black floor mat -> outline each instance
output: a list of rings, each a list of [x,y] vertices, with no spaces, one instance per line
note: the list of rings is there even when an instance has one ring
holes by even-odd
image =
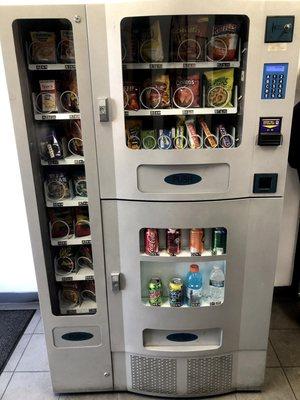
[[[30,321],[34,314],[36,310],[0,310],[0,373],[2,372],[12,353],[19,341],[23,333]]]

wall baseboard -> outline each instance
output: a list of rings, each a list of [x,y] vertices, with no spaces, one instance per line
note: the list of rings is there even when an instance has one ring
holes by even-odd
[[[18,293],[10,292],[6,292],[4,293],[0,293],[0,303],[19,303],[38,302],[38,293],[36,292],[16,292]]]

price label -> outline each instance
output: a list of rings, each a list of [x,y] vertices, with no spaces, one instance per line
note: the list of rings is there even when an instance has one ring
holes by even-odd
[[[48,163],[48,165],[57,165],[58,164],[58,160],[50,160],[46,163]]]
[[[227,109],[215,109],[214,112],[216,114],[227,114]]]
[[[97,309],[95,308],[91,308],[87,311],[92,314],[93,312],[93,314],[96,313]]]
[[[94,276],[93,275],[89,275],[85,277],[85,280],[93,280],[94,278]]]
[[[59,246],[63,246],[67,245],[67,241],[65,240],[63,241],[58,241],[57,244]]]
[[[69,119],[79,119],[79,115],[77,114],[70,114],[69,117]]]
[[[46,70],[48,69],[48,65],[46,64],[37,64],[35,67],[36,70]]]
[[[63,207],[63,202],[53,202],[53,207]]]
[[[82,159],[75,159],[74,162],[74,164],[84,164],[84,160]]]
[[[71,281],[74,279],[71,277],[63,277],[60,279],[64,282],[65,281]]]
[[[183,63],[183,68],[195,68],[196,67],[196,63]]]
[[[182,110],[182,115],[190,115],[194,114],[194,110],[192,109],[184,109],[186,110]]]
[[[65,64],[65,69],[68,70],[75,70],[75,64]]]
[[[217,62],[217,67],[230,67],[230,62]]]
[[[124,111],[125,115],[125,116],[129,116],[129,112],[128,111]]]
[[[151,116],[160,116],[161,115],[161,111],[159,110],[151,110],[150,113]]]
[[[56,119],[56,115],[42,115],[42,120],[55,120]]]
[[[160,69],[164,66],[163,65],[162,63],[151,63],[150,65],[149,63],[149,68],[152,69]]]
[[[78,206],[87,206],[88,205],[88,201],[79,201],[78,204]]]
[[[82,244],[90,244],[91,242],[91,240],[82,240]]]

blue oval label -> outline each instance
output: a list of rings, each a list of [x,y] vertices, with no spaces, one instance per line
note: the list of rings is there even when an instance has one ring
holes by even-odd
[[[185,342],[194,341],[198,339],[198,336],[194,334],[190,333],[186,333],[182,332],[183,333],[175,333],[167,335],[167,340],[177,342]]]
[[[176,185],[192,185],[197,183],[201,181],[203,179],[198,175],[190,173],[177,173],[175,174],[169,175],[164,178],[164,181],[169,184]]]
[[[82,332],[78,331],[80,332],[70,332],[66,333],[61,337],[65,340],[72,341],[81,341],[88,340],[92,338],[93,338],[93,334],[92,334],[89,332]]]

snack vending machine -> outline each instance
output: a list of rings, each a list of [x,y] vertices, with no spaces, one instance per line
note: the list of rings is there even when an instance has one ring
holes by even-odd
[[[298,23],[299,5],[297,1],[288,2],[291,13],[287,14],[287,2],[254,0],[223,3],[213,0],[206,4],[150,0],[74,6],[7,7],[1,12],[1,37],[33,249],[53,387],[55,392],[129,391],[156,396],[177,397],[206,396],[240,390],[259,390],[263,385],[268,333],[294,96],[298,65],[299,33]]]

